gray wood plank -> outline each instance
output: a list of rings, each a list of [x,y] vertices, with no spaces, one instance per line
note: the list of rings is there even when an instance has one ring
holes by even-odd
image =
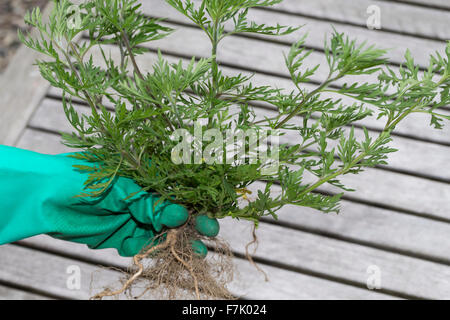
[[[377,169],[368,170],[356,176],[350,175],[344,176],[341,180],[344,184],[358,190],[347,195],[350,197],[362,201],[383,204],[388,207],[402,209],[410,211],[427,216],[438,218],[450,221],[450,204],[448,200],[450,197],[450,184],[438,182]],[[330,186],[324,186],[319,190],[331,192],[341,192]]]
[[[88,299],[92,294],[97,292],[97,290],[91,290],[91,275],[95,272],[96,282],[95,286],[107,285],[116,281],[120,278],[120,273],[112,270],[102,270],[102,272],[96,272],[99,268],[95,266],[72,259],[68,259],[29,249],[11,245],[5,245],[0,247],[0,252],[3,257],[8,257],[2,261],[2,266],[0,269],[0,279],[5,279],[11,282],[37,290],[43,290],[53,295],[68,299]],[[67,284],[68,277],[67,268],[71,266],[75,266],[79,267],[81,284],[80,290],[69,289]]]
[[[343,200],[341,204],[341,214],[324,214],[313,209],[304,207],[288,206],[282,208],[278,213],[278,219],[279,223],[295,228],[353,242],[360,243],[375,247],[417,256],[449,264],[450,260],[450,244],[447,240],[450,229],[450,225],[446,223],[380,208],[364,204]],[[260,183],[255,186],[255,190],[265,188],[264,184]],[[274,193],[279,192],[279,187],[273,186]]]
[[[0,286],[0,300],[49,300],[49,298],[44,296],[17,289],[1,285]]]
[[[259,240],[259,245],[255,256],[291,265],[304,270],[309,270],[315,273],[330,275],[344,279],[365,284],[367,280],[367,269],[371,266],[377,266],[381,271],[381,288],[420,297],[441,299],[450,297],[450,267],[439,264],[387,252],[299,231],[268,224],[261,223],[257,233]],[[240,252],[244,252],[245,244],[251,241],[251,223],[247,224],[243,221],[232,221],[224,218],[221,223],[221,236],[228,240],[234,249]]]
[[[390,1],[383,2],[379,1],[375,3],[369,0],[360,0],[356,1],[346,0],[317,0],[313,1],[305,0],[285,0],[275,8],[292,13],[301,15],[312,16],[319,19],[329,19],[333,21],[356,24],[362,26],[366,26],[368,16],[367,9],[370,5],[378,5],[381,11],[382,28],[391,31],[402,33],[407,33],[421,36],[446,40],[449,38],[448,22],[450,18],[450,12],[441,10],[437,10],[414,6],[410,6],[403,4]]]
[[[400,3],[411,4],[416,4],[424,6],[431,6],[429,7],[436,6],[441,8],[445,8],[450,9],[450,4],[448,0],[425,0],[427,1],[421,0],[393,0]],[[383,0],[385,1],[387,0]]]
[[[270,282],[265,282],[263,276],[259,273],[245,260],[234,258],[237,273],[237,277],[230,285],[229,289],[237,296],[245,297],[247,299],[392,299],[393,297],[376,292],[346,285],[323,279],[313,277],[306,275],[269,266],[264,266],[270,277]],[[86,246],[54,239],[46,236],[37,236],[20,242],[56,252],[68,252],[76,258],[79,257],[86,259],[100,260],[103,265],[112,265],[126,268],[129,264],[129,260],[118,256],[114,249],[90,250]]]
[[[332,23],[325,21],[267,10],[254,9],[250,11],[248,16],[250,20],[259,23],[264,23],[268,25],[275,25],[278,23],[291,26],[303,26],[298,32],[282,37],[254,36],[259,38],[292,43],[298,41],[301,36],[307,33],[306,45],[315,48],[324,50],[324,38],[327,34],[328,38],[335,28],[338,32],[343,32],[350,37],[389,49],[388,56],[392,62],[399,63],[403,63],[406,49],[409,48],[417,63],[423,67],[427,67],[429,62],[429,55],[436,51],[445,48],[445,43],[441,41],[417,38],[413,36],[382,32],[354,26],[343,23]],[[145,13],[151,16],[164,18],[168,18],[172,22],[194,25],[191,21],[166,3],[156,0],[144,1],[142,7]],[[230,30],[229,26],[226,30]]]
[[[279,262],[312,272],[365,284],[367,280],[367,268],[372,265],[378,266],[382,273],[382,288],[388,290],[396,290],[421,297],[438,298],[448,297],[449,284],[447,276],[449,268],[436,264],[384,252],[317,236],[269,225],[263,223],[258,231],[260,242],[259,248],[255,256],[266,259]],[[342,287],[334,293],[334,282],[285,271],[283,276],[280,269],[264,265],[262,267],[269,275],[269,283],[262,282],[262,276],[245,261],[235,261],[240,275],[234,291],[241,293],[246,290],[249,299],[271,298],[275,299],[318,298],[335,299],[337,295],[350,299],[351,286]],[[243,249],[249,237],[249,224],[226,220],[222,224],[221,236],[228,240],[237,251],[243,253]],[[53,239],[38,237],[21,242],[54,250],[58,249],[77,254],[83,254],[83,258],[87,258],[88,254],[96,259],[101,256],[81,245],[60,242]],[[90,277],[88,273],[93,271],[91,266],[71,260],[57,263],[55,257],[33,251],[31,255],[34,261],[45,261],[50,266],[77,264],[81,266],[82,277]],[[65,275],[58,270],[65,269],[59,266],[55,272],[48,273],[47,277],[56,279],[51,289],[57,293],[66,292],[65,283],[61,279]],[[10,248],[5,250],[5,246],[0,248],[2,255],[10,257],[23,249]],[[374,291],[358,289],[354,291],[353,296],[357,293],[364,297],[363,291],[369,295],[364,298],[379,298]],[[318,281],[312,288],[296,281],[305,277]],[[103,280],[111,284],[114,278],[109,272]],[[23,280],[29,277],[27,269],[19,272]],[[32,263],[35,278],[39,272],[39,265]],[[83,294],[87,296],[89,287],[84,285]],[[104,255],[112,250],[102,250]],[[238,232],[242,237],[235,237]],[[259,284],[256,288],[250,285]],[[13,273],[14,269],[8,272]]]
[[[41,100],[49,86],[48,82],[42,78],[37,67],[33,65],[36,59],[43,57],[34,51],[22,45],[10,62],[6,70],[0,77],[0,109],[2,113],[0,120],[0,144],[9,145],[14,145],[22,131],[25,127],[30,116]],[[44,17],[48,17],[52,6],[51,2],[46,8],[43,14]]]
[[[65,146],[61,143],[61,139],[59,135],[45,133],[30,129],[25,129],[21,137],[16,146],[16,147],[33,151],[48,154],[55,154],[71,152],[78,151],[76,150]]]

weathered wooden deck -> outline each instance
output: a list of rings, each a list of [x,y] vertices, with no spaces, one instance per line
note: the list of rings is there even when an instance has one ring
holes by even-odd
[[[429,118],[416,116],[406,121],[398,128],[393,145],[401,150],[390,158],[390,166],[370,169],[358,176],[349,176],[344,180],[359,191],[346,195],[340,216],[327,215],[307,209],[289,207],[280,212],[280,221],[264,220],[258,232],[260,243],[255,259],[269,275],[269,283],[246,261],[240,258],[250,237],[250,227],[229,220],[222,223],[221,235],[231,243],[238,256],[235,260],[240,275],[232,285],[232,291],[249,299],[392,299],[405,298],[450,299],[450,125],[439,132],[428,127]],[[418,63],[425,68],[429,53],[444,49],[446,39],[450,39],[450,0],[377,0],[286,0],[274,9],[255,9],[251,16],[258,22],[305,26],[302,31],[310,31],[306,45],[317,50],[310,58],[311,63],[323,61],[323,36],[333,27],[354,37],[392,49],[390,55],[394,66],[399,63],[406,48],[410,48]],[[90,286],[91,274],[101,265],[125,268],[129,261],[119,257],[111,250],[92,251],[83,246],[40,236],[0,247],[0,299],[66,298],[85,299],[91,295]],[[0,120],[0,143],[51,154],[69,151],[60,142],[59,132],[70,130],[61,106],[60,91],[49,88],[30,64],[34,54],[22,47],[17,56],[15,62],[0,78],[0,97],[2,114]],[[291,88],[282,55],[299,34],[288,37],[264,40],[258,37],[234,36],[224,41],[219,59],[225,72],[257,72],[255,82]],[[150,17],[169,17],[168,24],[179,30],[169,38],[149,45],[149,53],[139,59],[145,68],[151,65],[158,47],[172,59],[206,56],[210,49],[206,38],[185,19],[161,0],[145,0],[142,5]],[[371,4],[381,8],[382,30],[369,30],[366,26],[366,9]],[[67,266],[80,266],[82,285],[80,290],[70,290],[67,286]],[[366,286],[369,266],[377,266],[381,272],[381,290],[368,290]],[[113,282],[120,274],[112,271],[100,271],[96,285]],[[380,125],[372,120],[366,120],[358,124],[366,126],[372,131],[380,131]],[[77,104],[79,112],[89,111],[85,105]],[[325,76],[319,72],[314,80],[319,82]],[[323,187],[323,192],[333,192],[333,188]],[[268,109],[260,109],[260,113],[269,113]],[[450,107],[443,111],[450,114]]]

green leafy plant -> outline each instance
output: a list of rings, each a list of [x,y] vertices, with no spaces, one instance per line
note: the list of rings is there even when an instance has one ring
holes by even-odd
[[[342,193],[327,196],[316,191],[322,184],[330,184],[345,191],[352,190],[339,181],[343,175],[360,173],[364,168],[387,164],[388,154],[397,150],[390,147],[391,133],[402,120],[414,113],[424,113],[431,118],[431,125],[440,130],[449,117],[439,112],[439,108],[450,104],[450,41],[444,54],[437,53],[431,56],[428,68],[422,71],[415,63],[409,51],[405,55],[405,61],[398,70],[389,66],[385,50],[353,40],[336,31],[325,42],[323,65],[309,66],[308,59],[312,51],[305,49],[305,35],[293,45],[284,58],[296,90],[292,91],[252,84],[252,77],[242,74],[228,75],[221,70],[217,57],[222,39],[237,34],[249,33],[282,37],[299,29],[280,25],[270,26],[249,21],[248,13],[251,8],[275,5],[283,0],[165,0],[168,4],[188,18],[203,31],[211,42],[211,54],[209,59],[193,59],[188,63],[169,63],[160,52],[151,70],[142,70],[138,64],[138,56],[146,52],[142,44],[164,38],[174,31],[159,20],[147,18],[140,10],[137,0],[89,0],[79,6],[75,14],[71,1],[57,1],[48,23],[44,23],[37,8],[25,20],[40,31],[37,40],[20,34],[22,41],[29,47],[50,57],[37,62],[42,76],[63,92],[63,108],[75,132],[63,135],[65,145],[85,151],[74,156],[89,161],[92,165],[77,168],[90,174],[83,197],[97,197],[107,190],[117,175],[132,178],[146,191],[156,193],[188,208],[192,215],[202,214],[221,219],[227,217],[250,220],[257,224],[263,216],[277,217],[276,212],[286,204],[314,208],[324,212],[338,212]],[[201,157],[208,145],[194,142],[187,163],[174,161],[174,152],[180,141],[173,138],[174,131],[183,130],[195,138],[198,129],[203,136],[212,128],[225,135],[227,131],[237,132],[242,131],[270,132],[281,137],[289,137],[289,143],[267,144],[277,157],[276,171],[268,173],[262,169],[268,164],[262,159],[251,160],[248,156],[228,162],[225,149],[213,163]],[[364,129],[364,138],[358,139],[352,123],[374,115],[385,127],[377,136]],[[312,90],[305,89],[303,84],[311,82],[311,77],[324,68],[328,70],[326,78]],[[91,107],[90,114],[79,115],[72,105],[72,99],[82,100]],[[262,103],[272,109],[273,116],[260,118],[254,105]],[[250,197],[250,190],[257,181],[266,185]],[[275,184],[282,189],[278,194],[271,192]],[[344,103],[340,96],[353,100],[351,104]],[[112,48],[120,53],[116,59],[111,53]],[[202,119],[204,126],[195,125]],[[250,150],[252,146],[247,144],[245,150]]]

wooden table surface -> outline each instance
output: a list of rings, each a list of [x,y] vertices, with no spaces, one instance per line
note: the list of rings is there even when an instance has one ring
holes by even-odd
[[[264,220],[258,229],[259,247],[254,258],[269,275],[269,282],[245,260],[240,258],[250,237],[250,225],[228,219],[221,224],[221,236],[229,241],[237,254],[235,261],[239,274],[230,287],[233,293],[248,299],[450,299],[450,125],[439,131],[429,127],[429,117],[414,115],[399,126],[392,145],[401,150],[390,157],[390,165],[369,169],[357,176],[348,176],[343,180],[358,191],[345,195],[340,215],[319,213],[311,209],[286,207],[280,212],[278,221]],[[309,32],[306,45],[316,51],[309,58],[311,64],[324,61],[323,46],[324,34],[335,28],[353,37],[391,49],[389,54],[393,68],[397,68],[406,49],[410,48],[418,64],[425,68],[429,55],[437,50],[444,52],[445,40],[450,39],[450,1],[446,0],[372,0],[287,0],[273,9],[254,9],[250,16],[257,22],[269,24],[305,25],[298,33],[281,38],[261,38],[257,36],[233,36],[223,42],[218,58],[225,73],[256,73],[254,79],[257,84],[270,84],[288,89],[292,88],[282,55],[302,32]],[[113,250],[93,251],[82,245],[55,240],[46,236],[39,236],[0,247],[0,299],[86,299],[99,290],[90,287],[91,275],[96,274],[95,287],[114,282],[121,275],[116,270],[100,270],[99,265],[126,268],[130,259],[119,258]],[[0,76],[0,143],[45,153],[55,154],[71,150],[61,144],[59,132],[71,132],[61,105],[61,93],[42,80],[32,62],[37,57],[32,51],[22,47],[6,72]],[[206,37],[179,13],[169,8],[162,0],[145,0],[142,7],[150,17],[168,17],[166,24],[178,29],[171,37],[148,45],[149,51],[138,59],[143,68],[149,68],[155,60],[158,47],[171,60],[206,57],[211,49]],[[381,9],[382,30],[369,30],[366,25],[367,7],[376,5]],[[79,290],[69,290],[67,268],[74,265],[80,267],[82,284]],[[381,289],[369,290],[366,285],[372,269],[380,270]],[[382,128],[373,118],[356,123],[358,135],[364,125],[372,132],[379,132]],[[325,71],[319,70],[308,87],[313,87],[325,77]],[[79,113],[89,112],[87,105],[76,103]],[[260,115],[270,114],[272,110],[260,107],[258,111]],[[108,47],[113,56],[118,54],[118,48]],[[322,187],[322,192],[335,192],[332,187]],[[450,115],[450,106],[442,112]]]

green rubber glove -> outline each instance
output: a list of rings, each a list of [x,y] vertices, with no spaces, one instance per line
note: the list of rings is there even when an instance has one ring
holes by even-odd
[[[73,168],[74,164],[87,164],[80,160],[65,155],[47,155],[0,145],[0,245],[40,234],[47,234],[56,238],[86,244],[93,249],[116,248],[121,256],[132,256],[136,254],[166,227],[173,228],[183,225],[188,217],[188,212],[184,207],[168,202],[160,202],[153,211],[153,206],[159,197],[143,191],[127,201],[123,200],[130,194],[142,189],[129,178],[117,177],[108,191],[98,199],[75,198],[83,189],[87,175]],[[216,236],[220,230],[217,220],[198,215],[195,222],[196,230],[207,236]],[[201,256],[206,256],[207,248],[201,241],[193,241],[193,250]]]

